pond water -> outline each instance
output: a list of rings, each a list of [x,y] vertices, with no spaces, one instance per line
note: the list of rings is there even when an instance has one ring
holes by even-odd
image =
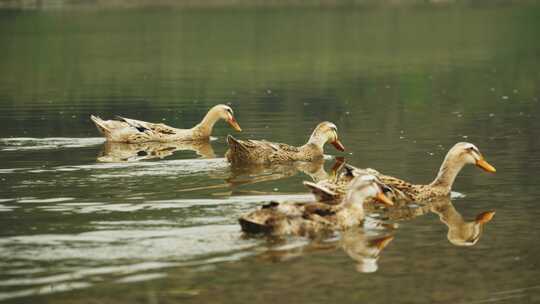
[[[540,195],[540,6],[535,4],[473,2],[460,4],[386,5],[327,8],[307,7],[237,8],[129,7],[62,7],[0,10],[0,301],[27,303],[188,303],[255,302],[358,303],[540,303],[540,247],[535,236],[540,227],[536,198]],[[301,181],[324,178],[334,162],[333,156],[344,156],[348,162],[420,183],[432,180],[448,148],[459,141],[473,142],[499,171],[491,175],[467,166],[455,182],[453,199],[428,209],[414,208],[391,227],[376,225],[320,240],[293,238],[279,241],[243,236],[237,217],[271,200],[309,200]],[[107,118],[119,115],[188,128],[197,123],[210,106],[230,102],[244,131],[239,134],[221,122],[214,131],[215,140],[196,151],[164,146],[158,158],[147,157],[154,147],[127,147],[106,145],[89,119],[91,113]],[[284,166],[265,170],[231,169],[223,157],[226,150],[225,137],[229,133],[241,138],[262,138],[299,145],[305,142],[314,126],[325,119],[335,123],[347,151],[343,154],[328,146],[326,163],[313,166]],[[495,210],[495,217],[481,228],[470,228],[477,214]]]

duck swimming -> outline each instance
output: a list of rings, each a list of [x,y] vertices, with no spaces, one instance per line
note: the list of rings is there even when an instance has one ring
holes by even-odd
[[[413,184],[391,176],[384,175],[373,169],[359,169],[347,164],[345,166],[346,172],[336,179],[332,181],[324,181],[319,184],[317,189],[313,190],[321,199],[328,200],[336,199],[345,194],[347,186],[355,175],[370,174],[375,175],[383,184],[391,189],[394,196],[391,198],[409,201],[423,201],[442,196],[447,196],[450,194],[454,181],[458,174],[465,165],[472,164],[490,173],[495,173],[496,169],[486,161],[476,146],[470,143],[465,142],[461,142],[454,145],[447,153],[436,177],[430,184]],[[321,193],[320,189],[326,189],[326,192]]]
[[[239,221],[243,231],[249,233],[263,233],[278,236],[288,235],[311,236],[321,233],[342,230],[361,225],[365,217],[363,205],[366,199],[375,198],[379,201],[392,206],[393,202],[386,197],[383,193],[383,188],[377,178],[372,175],[362,175],[356,177],[351,183],[345,197],[342,202],[336,205],[332,205],[320,202],[300,203],[285,202],[283,203],[271,202],[260,209],[247,214],[241,217]]]
[[[229,146],[226,156],[229,162],[234,163],[268,164],[272,163],[298,161],[314,161],[322,158],[324,154],[324,146],[326,142],[330,142],[335,148],[341,151],[345,150],[344,146],[339,140],[336,125],[330,122],[321,122],[314,130],[307,143],[303,146],[297,147],[281,143],[276,143],[263,140],[239,140],[230,135],[226,138]]]
[[[215,123],[222,119],[228,122],[231,127],[237,131],[242,131],[234,116],[232,108],[226,105],[219,104],[210,109],[200,123],[190,129],[180,129],[168,126],[162,123],[153,123],[116,116],[118,120],[103,120],[97,116],[91,115],[91,119],[96,125],[99,131],[111,142],[135,143],[150,142],[194,141],[199,140],[208,140],[212,132]]]

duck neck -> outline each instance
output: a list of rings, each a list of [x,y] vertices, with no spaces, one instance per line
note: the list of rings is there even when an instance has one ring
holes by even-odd
[[[365,197],[362,196],[357,194],[351,193],[350,193],[346,196],[343,207],[345,208],[343,209],[348,211],[346,212],[354,213],[359,218],[363,218],[364,214],[364,210],[363,203],[364,203]]]
[[[316,132],[315,130],[305,145],[300,148],[302,149],[304,153],[308,153],[319,156],[323,156],[324,154],[324,150],[323,148],[325,143],[328,140]]]
[[[306,145],[313,145],[317,147],[322,150],[325,144],[328,140],[326,137],[318,133],[317,130],[315,130],[310,137]]]
[[[429,186],[440,188],[446,192],[450,192],[456,177],[465,164],[457,162],[447,155],[444,160],[434,181]]]
[[[214,126],[217,121],[220,120],[220,115],[214,110],[216,109],[211,109],[204,117],[199,124],[198,124],[192,129],[196,129],[200,135],[200,137],[208,138],[211,134]]]
[[[449,227],[464,222],[463,217],[457,211],[451,203],[450,203],[434,207],[431,211],[439,215],[440,220],[444,223]]]

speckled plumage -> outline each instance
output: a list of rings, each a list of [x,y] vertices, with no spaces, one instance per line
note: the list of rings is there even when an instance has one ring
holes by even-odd
[[[426,201],[443,196],[449,196],[453,183],[460,170],[467,164],[475,164],[487,171],[495,173],[495,169],[485,161],[478,149],[473,145],[469,143],[457,143],[448,152],[440,168],[437,176],[433,182],[429,184],[413,184],[395,177],[383,174],[373,169],[359,169],[347,164],[343,167],[347,171],[334,180],[320,181],[319,186],[327,189],[335,194],[335,196],[328,195],[327,200],[337,199],[344,194],[351,177],[360,174],[371,174],[375,176],[386,186],[391,190],[392,194],[391,198],[398,202],[416,201],[421,202]]]
[[[344,149],[338,139],[337,129],[333,123],[327,122],[323,122],[316,127],[307,143],[301,147],[297,147],[282,143],[276,143],[263,140],[240,140],[229,135],[227,138],[229,149],[226,154],[226,158],[232,163],[241,163],[262,164],[286,162],[299,161],[314,161],[322,159],[324,153],[323,146],[327,141],[331,141],[333,145],[340,149]]]
[[[364,219],[364,211],[363,206],[365,199],[373,197],[381,192],[382,190],[373,176],[364,175],[358,177],[352,182],[346,198],[337,204],[330,204],[323,202],[312,202],[306,203],[284,202],[282,203],[272,202],[261,207],[261,209],[251,212],[241,217],[239,221],[243,231],[250,233],[263,233],[273,235],[288,235],[311,236],[325,232],[337,230],[342,230],[361,225]]]
[[[202,140],[208,140],[211,134],[214,124],[221,119],[225,120],[234,128],[239,131],[241,130],[233,115],[232,109],[228,106],[224,105],[216,105],[208,111],[206,115],[200,123],[191,129],[180,129],[172,127],[162,123],[153,123],[117,116],[117,120],[104,120],[97,116],[91,115],[91,119],[95,124],[99,131],[106,137],[107,141],[114,142],[133,143],[156,142],[191,141]]]

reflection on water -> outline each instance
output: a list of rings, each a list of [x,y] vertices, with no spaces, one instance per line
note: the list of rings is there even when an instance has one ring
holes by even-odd
[[[380,255],[387,245],[392,241],[394,237],[390,235],[380,235],[380,233],[373,235],[359,228],[354,228],[341,232],[333,238],[325,239],[314,239],[305,244],[300,243],[292,246],[288,244],[287,245],[281,244],[270,248],[259,256],[262,260],[281,261],[285,261],[294,258],[305,258],[305,256],[317,252],[329,252],[341,249],[355,262],[355,270],[362,273],[369,273],[376,272],[378,268],[378,260]]]
[[[495,214],[495,211],[486,211],[478,214],[474,220],[466,221],[460,213],[455,208],[449,199],[441,202],[437,202],[430,208],[431,212],[439,215],[440,219],[448,228],[448,232],[447,237],[450,242],[451,243],[457,246],[472,246],[476,244],[480,238],[482,234],[484,226],[486,223],[490,222]]]
[[[540,164],[540,129],[539,6],[534,3],[483,1],[406,6],[392,0],[392,5],[350,5],[345,9],[276,7],[271,9],[106,9],[86,3],[84,9],[19,11],[0,9],[0,131],[0,299],[28,303],[186,303],[275,302],[277,294],[294,303],[442,303],[539,302],[540,248],[531,238],[539,227],[537,202]],[[105,145],[88,118],[93,112],[108,116],[120,113],[170,125],[194,125],[216,103],[231,103],[242,126],[241,138],[261,138],[301,145],[318,121],[335,121],[346,149],[347,161],[361,168],[371,168],[418,183],[430,182],[447,150],[458,141],[475,142],[499,170],[488,178],[476,169],[464,168],[454,186],[460,194],[450,200],[386,210],[370,209],[367,228],[313,240],[303,239],[271,240],[243,237],[237,217],[270,201],[308,201],[314,198],[301,183],[335,178],[335,161],[328,157],[324,163],[305,163],[267,168],[231,167],[224,158],[228,128],[217,128],[211,146],[145,145]]]
[[[110,142],[105,143],[102,151],[97,159],[100,162],[128,162],[155,159],[162,159],[172,155],[175,152],[180,150],[184,151],[185,150],[193,151],[202,158],[215,158],[216,156],[210,142],[204,141],[196,141],[192,142],[170,142],[166,143],[152,142],[134,144]]]

